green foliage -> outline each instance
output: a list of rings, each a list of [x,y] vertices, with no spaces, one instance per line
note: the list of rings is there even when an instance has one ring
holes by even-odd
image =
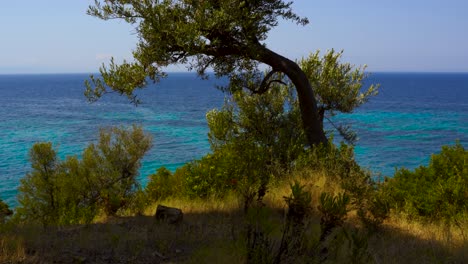
[[[307,152],[300,156],[296,162],[296,169],[300,169],[305,167],[324,172],[332,179],[339,180],[351,180],[354,178],[360,178],[364,177],[364,171],[355,160],[354,151],[353,147],[342,142],[338,147],[333,144],[326,145],[328,146],[320,145],[308,150]]]
[[[246,1],[242,0],[224,1],[196,1],[192,0],[150,1],[131,0],[103,1],[96,1],[94,5],[89,7],[88,14],[104,20],[115,19],[120,19],[134,26],[139,42],[133,53],[134,63],[127,62],[117,65],[112,61],[109,67],[102,66],[101,71],[102,79],[91,78],[91,83],[87,82],[87,94],[88,98],[95,100],[110,89],[124,95],[137,102],[133,94],[134,89],[141,88],[146,85],[146,76],[155,81],[166,75],[160,71],[165,67],[172,64],[186,63],[190,69],[194,69],[201,75],[205,75],[205,70],[211,67],[218,76],[228,75],[233,76],[240,72],[255,70],[258,63],[260,50],[264,52],[265,48],[260,42],[266,40],[268,32],[277,25],[280,19],[288,20],[304,25],[308,23],[307,19],[297,16],[291,9],[292,3],[279,0]]]
[[[138,171],[143,155],[148,151],[151,145],[151,137],[143,132],[141,128],[135,126],[129,130],[117,128],[102,129],[97,143],[90,144],[84,151],[81,160],[74,156],[62,161],[58,159],[51,143],[36,143],[30,152],[32,171],[23,178],[19,187],[17,217],[24,221],[38,221],[44,224],[58,224],[89,223],[101,208],[106,214],[115,214],[119,209],[128,205],[135,193],[140,188],[137,181]]]
[[[230,181],[228,172],[224,166],[225,161],[229,161],[229,157],[222,158],[218,155],[211,155],[209,154],[201,159],[187,164],[185,170],[185,181],[187,189],[187,194],[191,197],[198,197],[202,198],[213,197],[222,197],[229,188],[231,183],[235,182],[235,180]]]
[[[13,211],[9,209],[9,206],[0,199],[0,224],[4,222],[5,218],[13,214]]]
[[[273,175],[278,175],[285,169],[290,167],[292,162],[303,150],[304,142],[298,143],[299,140],[305,140],[301,133],[299,112],[296,106],[291,112],[284,109],[288,107],[284,97],[288,95],[288,90],[277,88],[257,96],[247,96],[244,91],[239,91],[232,95],[231,101],[227,101],[222,110],[213,110],[207,113],[207,120],[210,131],[208,135],[213,153],[208,155],[197,161],[191,162],[185,166],[185,182],[189,196],[205,197],[210,196],[223,196],[228,190],[237,190],[244,199],[245,209],[249,206],[256,196],[260,201],[266,192],[266,186]],[[293,114],[298,123],[290,123],[289,120]],[[290,125],[295,124],[297,129]]]
[[[363,81],[369,76],[365,72],[366,66],[357,68],[349,63],[341,63],[340,60],[344,51],[336,52],[333,50],[327,51],[322,58],[319,51],[310,54],[308,58],[301,59],[298,63],[309,79],[315,90],[319,107],[329,112],[329,116],[334,116],[336,112],[349,113],[369,100],[373,96],[377,95],[378,91],[378,85],[371,85],[364,91],[362,91]]]
[[[319,115],[323,123],[324,119],[329,121],[334,128],[336,128],[345,141],[354,144],[357,139],[357,135],[352,131],[348,125],[337,125],[329,119],[339,113],[351,113],[357,108],[368,101],[372,97],[377,95],[379,85],[371,85],[363,92],[363,82],[369,76],[364,72],[367,66],[361,67],[355,67],[349,63],[344,63],[340,62],[343,52],[336,52],[333,50],[327,51],[322,58],[319,51],[311,54],[306,58],[301,59],[298,63],[301,68],[307,76],[315,92],[318,105]]]
[[[141,160],[146,152],[151,148],[152,142],[151,136],[147,134],[139,127],[134,126],[131,130],[127,130],[118,128],[101,129],[98,144],[92,144],[83,152],[83,159],[84,169],[88,170],[93,181],[95,186],[94,190],[98,195],[100,204],[108,214],[115,214],[119,208],[125,206],[127,200],[139,187],[137,179],[141,165]]]
[[[60,207],[57,187],[60,185],[59,176],[59,162],[51,143],[35,143],[29,153],[31,163],[32,171],[25,176],[20,182],[18,201],[20,205],[17,209],[18,214],[26,218],[32,219],[36,219],[44,223],[49,223],[58,219],[58,211]]]
[[[97,1],[88,9],[88,14],[103,19],[121,19],[133,25],[140,40],[134,54],[134,62],[118,65],[112,60],[109,66],[100,68],[102,79],[91,78],[87,85],[86,96],[94,101],[110,90],[129,97],[133,102],[138,103],[133,90],[145,87],[148,78],[156,82],[165,75],[160,69],[171,64],[186,63],[204,78],[206,69],[211,67],[217,76],[230,76],[229,91],[234,94],[220,111],[211,111],[207,116],[210,132],[209,136],[213,154],[186,166],[182,177],[189,196],[204,197],[222,195],[234,185],[244,198],[246,208],[256,196],[259,202],[265,194],[269,180],[273,176],[291,168],[294,162],[304,150],[307,140],[310,145],[325,141],[325,136],[316,116],[315,102],[308,81],[298,77],[304,73],[295,63],[269,50],[261,42],[266,40],[268,32],[282,19],[305,25],[309,21],[296,15],[291,8],[292,3],[279,0],[245,1],[131,1]],[[359,106],[373,93],[373,87],[363,94],[357,92],[364,77],[360,68],[353,72],[351,66],[338,64],[339,56],[331,52],[320,64],[324,64],[320,72],[308,71],[310,80],[320,79],[321,85],[328,81],[329,87],[340,91],[338,100],[346,100],[337,111],[351,112],[351,108]],[[279,80],[270,80],[271,74],[264,74],[257,69],[260,62],[269,65],[281,76]],[[335,110],[336,103],[331,99],[323,103],[324,111]],[[293,79],[284,87],[278,84],[285,84],[283,73]],[[244,88],[260,95],[250,97]],[[310,63],[318,60],[318,56],[311,56]],[[294,88],[301,89],[301,93],[294,93]],[[352,96],[360,98],[353,101]],[[330,96],[322,96],[328,100]]]
[[[284,197],[285,201],[288,206],[288,218],[294,222],[301,223],[311,210],[311,204],[312,198],[310,192],[306,191],[304,186],[300,185],[297,181],[296,183],[290,185],[291,189],[291,196]]]
[[[389,211],[388,197],[372,179],[370,173],[359,166],[355,160],[353,147],[343,143],[338,147],[331,144],[328,146],[319,146],[310,150],[299,158],[296,163],[297,170],[303,168],[312,169],[326,174],[328,178],[339,184],[342,189],[349,195],[352,208],[356,210],[362,222],[368,227],[373,229],[377,227],[388,217]]]
[[[302,250],[306,247],[306,220],[309,216],[312,209],[311,206],[312,197],[310,192],[305,190],[305,186],[296,181],[295,183],[290,185],[291,191],[291,196],[283,197],[288,207],[288,211],[284,227],[281,241],[275,257],[275,263],[283,263],[285,257],[295,255],[299,256],[303,254]]]
[[[320,204],[318,207],[318,209],[322,215],[321,218],[321,234],[320,241],[324,241],[331,232],[335,227],[342,226],[349,210],[348,207],[350,200],[349,196],[344,193],[341,193],[336,196],[331,195],[327,193],[322,193],[320,197]]]
[[[230,149],[238,149],[241,151],[248,147],[257,149],[257,151],[263,153],[265,163],[272,165],[274,164],[286,169],[290,168],[293,162],[304,150],[306,142],[301,123],[300,109],[292,87],[282,86],[277,85],[272,87],[263,94],[248,95],[246,91],[242,90],[235,91],[229,99],[225,103],[222,109],[208,112],[207,117],[208,125],[210,130],[208,135],[213,152],[228,145],[234,146]]]
[[[254,197],[259,195],[258,192],[262,185],[267,183],[270,176],[270,171],[266,169],[264,153],[258,148],[251,144],[244,144],[242,145],[227,145],[216,150],[213,154],[209,154],[201,159],[189,163],[183,167],[183,180],[185,187],[186,194],[191,197],[198,197],[202,198],[211,197],[223,197],[228,191],[232,190],[237,191],[244,200],[246,207],[252,202]]]
[[[337,226],[342,224],[348,212],[347,206],[348,206],[350,200],[348,195],[342,193],[335,196],[331,195],[327,193],[322,193],[320,197],[320,204],[318,210],[322,213],[322,217],[323,221],[328,222],[334,222]]]
[[[185,178],[188,174],[187,170],[189,166],[185,165],[183,167],[179,167],[173,175],[167,168],[163,167],[159,168],[156,173],[149,176],[150,179],[145,189],[145,192],[150,202],[154,202],[160,200],[170,197],[186,194],[186,187]]]
[[[213,153],[189,165],[186,170],[191,174],[186,177],[191,195],[204,197],[217,192],[222,194],[233,187],[225,182],[233,181],[237,182],[236,189],[241,191],[247,206],[257,195],[261,199],[271,176],[280,176],[294,168],[306,166],[316,168],[348,181],[355,180],[360,177],[361,184],[365,182],[365,174],[354,160],[353,148],[343,144],[338,149],[334,146],[318,146],[308,149],[305,135],[302,128],[301,113],[297,96],[293,85],[285,80],[283,74],[277,74],[278,79],[270,82],[267,89],[261,92],[244,87],[251,87],[257,83],[255,77],[246,74],[241,82],[232,81],[228,90],[230,95],[221,109],[208,111],[207,118],[209,129],[209,139]],[[349,112],[363,103],[371,96],[376,94],[376,87],[372,86],[364,93],[360,93],[365,76],[361,68],[355,70],[348,64],[339,63],[340,53],[336,54],[331,50],[320,60],[318,52],[300,62],[311,81],[318,85],[327,85],[328,89],[318,89],[317,97],[324,110],[330,117],[337,112]],[[312,71],[311,66],[320,67],[320,71]]]
[[[392,206],[398,210],[406,213],[410,216],[438,220],[443,219],[448,221],[461,216],[468,211],[468,206],[466,202],[468,198],[468,152],[458,141],[454,146],[443,146],[441,153],[432,155],[428,167],[421,166],[413,171],[404,168],[397,170],[393,178],[386,181],[384,189],[391,198]]]
[[[241,194],[244,200],[244,208],[248,208],[255,198],[260,201],[266,193],[267,186],[271,178],[280,176],[284,172],[291,169],[293,162],[304,150],[306,141],[301,124],[298,103],[291,87],[277,85],[272,87],[263,94],[249,95],[242,89],[233,91],[232,95],[225,103],[222,109],[208,112],[207,117],[208,125],[210,130],[208,135],[212,150],[219,161],[211,166],[217,167],[222,163],[221,170],[238,183],[235,187]]]
[[[361,194],[360,200],[353,202],[356,206],[358,216],[361,221],[367,229],[371,231],[375,231],[379,228],[383,221],[389,217],[390,211],[390,200],[388,196],[381,188],[381,185],[378,185],[376,189],[368,188],[365,193]]]
[[[129,212],[129,214],[143,215],[146,209],[151,205],[151,201],[148,196],[146,191],[140,188],[136,190],[136,191],[129,199],[126,206],[125,205],[126,212]]]

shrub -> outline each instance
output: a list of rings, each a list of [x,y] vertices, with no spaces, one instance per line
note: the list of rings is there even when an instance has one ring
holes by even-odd
[[[287,169],[291,166],[293,161],[303,152],[306,144],[306,139],[303,133],[299,104],[294,94],[292,87],[276,85],[271,87],[266,93],[250,95],[245,90],[236,90],[225,104],[222,109],[208,112],[207,117],[208,125],[210,130],[208,135],[211,147],[215,152],[229,145],[229,150],[239,152],[236,154],[241,154],[247,148],[255,148],[255,151],[262,153],[265,163],[270,164],[278,164],[283,168]]]
[[[328,235],[332,232],[333,229],[339,226],[342,226],[349,210],[348,205],[351,199],[345,193],[334,196],[324,192],[320,197],[320,205],[317,207],[321,214],[321,220],[320,224],[321,228],[321,232],[320,241],[324,241]]]
[[[355,160],[353,146],[342,143],[338,146],[331,143],[330,144],[317,146],[312,149],[309,149],[297,159],[296,166],[296,170],[299,170],[303,168],[310,168],[317,171],[324,172],[331,178],[335,180],[348,180],[352,178],[366,178],[365,172]]]
[[[264,186],[267,184],[272,172],[271,165],[268,164],[268,160],[262,148],[247,140],[234,144],[227,144],[216,149],[213,154],[208,154],[199,160],[195,160],[176,170],[175,174],[183,179],[184,193],[190,197],[208,198],[206,197],[223,197],[227,192],[232,191],[238,192],[243,198],[247,208],[256,196],[262,198],[266,191]]]
[[[156,172],[156,173],[149,176],[149,181],[145,189],[146,194],[149,200],[154,202],[168,197],[174,194],[177,187],[177,185],[174,179],[174,175],[165,167],[160,167]]]
[[[129,130],[118,128],[101,129],[98,142],[87,147],[84,151],[82,161],[75,157],[69,157],[64,161],[60,161],[51,143],[36,143],[30,151],[32,170],[21,181],[19,189],[17,215],[19,220],[26,221],[38,221],[44,224],[58,224],[89,223],[100,209],[109,214],[115,214],[119,209],[128,205],[134,195],[140,188],[136,179],[140,165],[141,159],[151,146],[151,137],[143,132],[141,128],[134,126]]]
[[[443,146],[442,151],[438,154],[433,154],[427,167],[421,166],[412,171],[404,168],[397,170],[393,178],[386,181],[384,188],[386,192],[391,198],[392,207],[411,216],[426,219],[439,220],[443,219],[450,220],[461,216],[468,211],[468,206],[466,202],[468,198],[468,153],[458,141],[454,146]]]
[[[303,251],[306,246],[306,220],[310,215],[312,209],[311,204],[312,199],[310,191],[305,190],[305,186],[301,185],[296,181],[295,183],[290,185],[291,191],[291,195],[283,197],[288,207],[288,211],[286,216],[285,223],[279,248],[275,258],[275,263],[283,263],[283,258],[289,255],[303,255]]]
[[[291,191],[291,196],[283,197],[288,207],[287,219],[297,224],[302,224],[306,216],[308,216],[311,210],[311,202],[312,200],[311,193],[305,190],[305,186],[301,185],[296,181],[295,183],[290,185]]]
[[[109,214],[115,214],[119,208],[124,207],[127,203],[130,197],[140,188],[137,179],[141,165],[141,160],[145,154],[151,147],[151,136],[143,132],[142,128],[134,126],[131,130],[116,128],[102,129],[100,135],[97,145],[92,144],[86,149],[83,155],[84,168],[89,169],[94,179],[90,179],[95,183],[99,204]]]
[[[29,153],[31,163],[32,171],[20,180],[20,184],[18,198],[19,206],[17,209],[18,214],[25,218],[32,219],[36,219],[44,223],[54,222],[58,217],[58,212],[60,207],[59,200],[59,163],[56,152],[53,148],[51,143],[35,143]]]
[[[327,177],[335,182],[349,197],[350,209],[356,210],[361,221],[369,228],[375,229],[388,217],[389,211],[388,196],[381,190],[380,185],[373,181],[370,172],[360,167],[354,157],[354,148],[342,142],[339,147],[332,144],[325,146],[320,146],[309,150],[296,161],[296,170],[307,169],[311,169],[326,174]]]
[[[6,217],[7,217],[13,214],[13,211],[9,209],[9,206],[0,199],[0,224],[4,222]]]
[[[190,162],[184,166],[184,180],[186,188],[186,194],[190,197],[197,197],[201,198],[214,197],[222,197],[230,187],[231,182],[229,178],[231,174],[235,178],[235,174],[229,171],[234,168],[225,165],[230,162],[231,162],[230,157],[222,157],[217,153],[215,154],[209,154],[198,160]]]

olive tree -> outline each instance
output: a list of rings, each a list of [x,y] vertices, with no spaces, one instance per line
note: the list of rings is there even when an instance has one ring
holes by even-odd
[[[327,139],[321,125],[314,92],[307,76],[297,63],[269,49],[265,43],[271,29],[277,26],[280,20],[288,20],[301,25],[309,24],[307,18],[299,17],[292,9],[292,2],[280,0],[153,0],[95,0],[95,4],[89,7],[88,14],[104,20],[120,19],[133,25],[139,41],[133,53],[134,61],[117,64],[112,60],[109,65],[100,67],[102,79],[91,76],[91,80],[86,83],[87,87],[86,94],[90,100],[96,100],[105,93],[113,91],[130,98],[133,102],[138,103],[134,91],[147,85],[148,79],[157,82],[166,75],[163,71],[164,67],[173,64],[186,64],[192,70],[196,70],[200,76],[205,77],[207,69],[213,69],[217,77],[228,76],[233,83],[242,84],[253,91],[260,93],[269,89],[270,79],[276,73],[284,73],[294,85],[297,92],[304,132],[310,145],[326,143]],[[261,64],[268,65],[272,70],[266,75],[258,69]],[[252,82],[246,83],[246,78]]]
[[[194,185],[198,187],[207,186],[203,190],[210,190],[209,186],[219,186],[214,190],[221,191],[226,179],[233,179],[244,185],[237,184],[232,187],[241,192],[248,205],[255,195],[261,200],[272,177],[280,177],[292,169],[300,167],[298,159],[307,155],[307,140],[302,129],[299,103],[297,93],[292,82],[280,74],[275,74],[269,89],[264,91],[245,89],[243,85],[232,84],[228,88],[230,93],[221,109],[213,109],[207,113],[207,121],[209,129],[208,137],[213,154],[205,157],[196,163],[201,167],[211,168],[202,170],[206,173],[193,173],[197,180]],[[321,116],[320,122],[327,121],[331,122],[348,143],[353,143],[352,131],[343,129],[339,126],[334,124],[331,117],[337,113],[350,113],[377,93],[377,86],[371,85],[363,89],[365,76],[364,67],[356,67],[340,61],[342,53],[331,50],[322,55],[318,52],[314,53],[298,62],[310,81],[321,87],[316,94]],[[323,156],[331,156],[335,153],[343,154],[332,150],[335,148],[313,148],[314,153],[319,153]],[[252,79],[245,78],[246,83],[252,82]],[[340,166],[346,166],[347,163],[341,162]],[[353,165],[355,160],[349,160]],[[326,154],[320,150],[327,150]],[[196,175],[203,175],[202,179]]]
[[[343,52],[335,52],[333,49],[328,51],[322,57],[319,51],[312,53],[306,58],[302,58],[298,63],[308,78],[310,82],[316,89],[316,98],[318,105],[318,112],[321,128],[326,119],[339,133],[348,142],[353,144],[356,140],[356,134],[352,131],[348,125],[337,125],[330,119],[338,113],[351,113],[378,93],[379,85],[371,84],[364,89],[364,82],[369,75],[365,72],[366,66],[361,67],[357,67],[349,63],[340,62]]]
[[[269,153],[270,163],[277,163],[284,167],[296,159],[305,149],[306,139],[301,129],[299,102],[293,84],[281,76],[275,76],[275,81],[268,90],[259,94],[252,94],[247,90],[234,85],[228,88],[232,92],[221,109],[215,109],[207,113],[208,126],[210,130],[208,134],[212,150],[216,151],[229,144],[241,145],[249,140],[257,147],[261,147],[264,151]],[[363,90],[364,81],[368,75],[364,72],[365,67],[357,67],[340,61],[343,52],[337,52],[331,50],[321,56],[319,50],[308,57],[298,61],[310,82],[316,85],[316,99],[318,103],[320,122],[322,128],[324,120],[330,122],[332,127],[336,128],[348,143],[354,143],[356,138],[354,132],[344,125],[335,125],[331,118],[338,113],[350,113],[377,94],[379,85],[370,85]]]

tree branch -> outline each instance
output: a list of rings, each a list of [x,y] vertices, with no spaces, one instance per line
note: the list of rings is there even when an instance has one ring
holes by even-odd
[[[252,93],[253,94],[263,94],[268,91],[271,86],[271,84],[276,83],[287,85],[285,82],[280,79],[269,80],[273,77],[273,75],[277,73],[282,73],[280,72],[282,71],[273,69],[267,74],[266,74],[261,83],[259,88],[257,89],[246,88],[249,89]]]

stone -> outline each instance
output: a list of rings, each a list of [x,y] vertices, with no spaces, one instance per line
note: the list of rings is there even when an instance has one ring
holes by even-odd
[[[181,209],[159,205],[158,205],[155,216],[156,219],[164,221],[171,224],[177,224],[183,221],[183,214]]]

